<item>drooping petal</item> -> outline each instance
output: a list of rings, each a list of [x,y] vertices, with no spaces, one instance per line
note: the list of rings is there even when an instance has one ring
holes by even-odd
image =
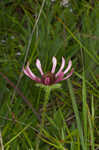
[[[67,72],[68,72],[72,65],[72,61],[70,59],[67,67],[64,72],[65,75]]]
[[[62,79],[64,80],[68,79],[72,74],[74,72],[74,68],[72,68],[71,72],[64,78]]]
[[[56,68],[57,62],[57,60],[55,56],[53,56],[52,61],[53,65],[52,68],[51,73],[54,73]]]
[[[63,56],[62,58],[62,63],[60,68],[58,72],[57,72],[55,76],[57,77],[60,73],[60,71],[61,73],[65,65],[65,60]]]
[[[25,69],[23,68],[24,73],[33,80],[34,80],[35,76],[36,77],[34,73],[33,74],[29,67],[29,63],[27,63],[27,65]]]
[[[57,78],[55,82],[56,83],[61,81],[62,79],[63,81],[64,73],[62,72],[61,71]]]
[[[36,60],[36,65],[42,76],[44,74],[42,69],[41,64],[39,59]]]
[[[30,78],[33,80],[35,80],[37,82],[41,83],[41,79],[34,74],[29,67],[29,63],[27,63],[27,65],[25,69],[23,67],[23,72]]]

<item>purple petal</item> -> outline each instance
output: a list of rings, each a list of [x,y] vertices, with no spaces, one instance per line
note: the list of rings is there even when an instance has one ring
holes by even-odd
[[[68,72],[72,65],[72,61],[70,59],[67,67],[64,72],[65,75],[67,72]]]
[[[44,75],[41,65],[40,60],[38,58],[36,61],[36,65],[42,76],[43,75]]]
[[[63,56],[62,58],[62,63],[60,68],[58,72],[57,72],[55,76],[57,77],[60,73],[60,71],[61,73],[65,65],[65,60]]]
[[[60,75],[59,73],[58,77],[55,82],[56,83],[62,80],[63,80],[64,74],[63,72],[60,72]]]
[[[68,79],[72,74],[74,72],[74,68],[72,68],[71,72],[64,78],[62,79],[64,80]]]
[[[57,62],[57,60],[55,56],[53,56],[52,61],[53,65],[52,68],[51,73],[54,73],[56,68]]]
[[[41,79],[39,78],[33,73],[32,72],[29,67],[29,63],[28,62],[25,70],[23,67],[23,72],[30,78],[33,80],[35,80],[37,82],[41,83]]]

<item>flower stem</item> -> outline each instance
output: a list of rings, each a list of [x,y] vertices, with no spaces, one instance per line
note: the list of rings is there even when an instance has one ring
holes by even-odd
[[[42,129],[43,131],[45,121],[46,111],[47,104],[49,99],[51,88],[50,88],[46,86],[47,87],[43,89],[45,89],[45,98],[43,106],[42,118],[41,119],[40,131],[38,136],[40,137],[42,133]],[[38,137],[37,141],[36,150],[39,150],[39,146],[40,140]]]
[[[36,84],[36,86],[44,89],[45,91],[45,98],[43,106],[43,111],[41,117],[42,117],[41,120],[40,131],[38,135],[39,138],[42,134],[42,133],[44,126],[45,122],[46,110],[47,104],[50,96],[50,92],[53,90],[60,88],[61,88],[61,84],[57,84],[49,86],[48,86],[41,84]],[[40,140],[38,137],[37,140],[36,149],[34,150],[39,150],[39,146]]]
[[[50,90],[51,91],[49,87],[46,87],[45,92],[45,100],[43,106],[42,119],[41,121],[40,134],[42,133],[42,129],[44,128],[45,117],[46,113],[46,108],[49,98],[50,94]]]

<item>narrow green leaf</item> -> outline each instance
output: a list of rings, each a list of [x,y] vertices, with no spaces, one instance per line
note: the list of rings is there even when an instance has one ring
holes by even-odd
[[[85,144],[87,148],[87,135],[88,137],[87,132],[87,109],[86,96],[86,90],[85,77],[85,73],[83,70],[83,82],[82,93],[83,107],[82,105],[83,109],[83,118],[84,130],[84,134]]]
[[[83,150],[87,150],[87,148],[85,146],[84,139],[83,132],[82,128],[79,114],[78,107],[76,103],[76,99],[74,93],[71,82],[70,83],[70,79],[68,79],[67,83],[68,81],[68,85],[69,89],[72,102],[72,104],[76,118],[77,125],[79,132],[79,136],[81,141],[81,145]]]

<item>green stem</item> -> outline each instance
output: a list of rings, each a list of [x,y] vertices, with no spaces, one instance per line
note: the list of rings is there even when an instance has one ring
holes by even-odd
[[[45,99],[43,107],[42,117],[40,131],[40,136],[42,132],[42,130],[44,127],[45,118],[46,112],[46,107],[49,99],[50,93],[50,88],[48,87],[46,87],[45,92]]]
[[[50,92],[55,89],[61,88],[61,84],[53,84],[55,85],[48,86],[41,84],[36,84],[36,86],[44,89],[45,91],[45,98],[43,106],[42,118],[41,119],[40,131],[38,136],[39,138],[42,134],[42,132],[44,127],[46,112],[46,107],[49,99],[50,93]],[[37,138],[36,150],[39,150],[39,146],[40,140],[41,139]]]
[[[43,89],[45,89],[45,100],[43,105],[43,109],[42,116],[40,129],[39,136],[40,137],[42,133],[42,131],[44,127],[45,120],[46,112],[46,108],[49,98],[51,89],[50,88],[46,86],[47,87]],[[37,141],[36,150],[39,150],[39,146],[40,140],[38,137]]]

